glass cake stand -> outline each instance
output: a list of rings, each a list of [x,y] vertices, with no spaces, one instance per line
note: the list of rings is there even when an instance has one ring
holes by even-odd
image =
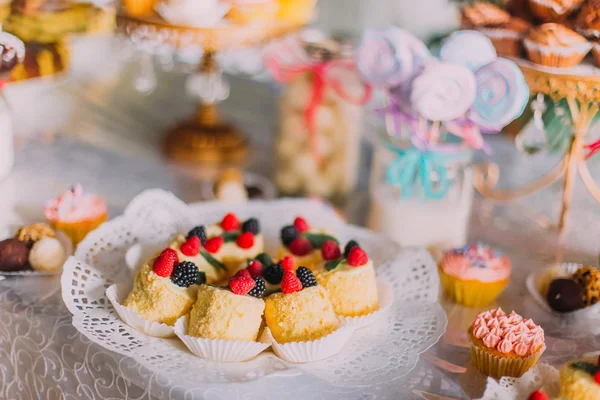
[[[239,163],[244,160],[248,149],[247,139],[242,133],[220,118],[217,108],[218,103],[228,97],[229,88],[222,75],[221,69],[216,61],[216,54],[220,51],[237,48],[254,46],[274,38],[288,34],[298,30],[308,22],[288,23],[278,21],[241,25],[226,23],[210,28],[178,26],[170,24],[156,15],[142,18],[123,15],[117,15],[117,31],[124,35],[140,48],[153,52],[158,49],[173,49],[197,48],[203,51],[203,58],[187,90],[201,102],[194,115],[170,128],[166,133],[163,144],[163,151],[167,157],[178,163],[189,164],[216,164]]]

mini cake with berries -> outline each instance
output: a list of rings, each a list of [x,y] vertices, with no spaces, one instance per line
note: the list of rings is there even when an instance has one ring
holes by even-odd
[[[342,255],[338,244],[332,241],[325,242],[322,248],[322,254],[324,261],[317,266],[314,271],[317,282],[327,290],[336,314],[345,317],[351,317],[367,315],[379,309],[379,304],[375,270],[372,262],[365,251],[361,248],[356,241],[352,240],[346,246]]]
[[[334,312],[328,293],[323,287],[318,285],[311,271],[305,267],[299,267],[295,272],[285,271],[281,284],[281,292],[272,294],[265,299],[265,321],[274,339],[280,344],[295,342],[313,341],[325,336],[339,328],[339,322]]]
[[[600,400],[600,366],[598,360],[588,359],[570,361],[562,367],[560,371],[560,385],[561,389],[560,394],[561,398],[572,400]]]
[[[198,264],[199,268],[206,273],[208,283],[216,283],[236,274],[245,259],[254,257],[263,251],[264,241],[259,222],[255,217],[241,222],[234,213],[229,213],[218,223],[206,226],[200,225],[192,229],[185,237],[179,235],[171,247],[177,250],[181,258],[190,260]]]
[[[135,311],[146,320],[173,325],[178,318],[188,313],[194,302],[198,285],[204,283],[206,279],[206,275],[198,270],[197,266],[192,262],[179,260],[177,252],[171,248],[167,248],[156,257],[146,262],[139,271],[134,281],[133,289],[124,301],[123,305]]]
[[[241,266],[248,270],[252,277],[263,277],[265,282],[267,291],[268,292],[279,290],[283,277],[285,271],[295,272],[296,268],[296,265],[292,256],[286,256],[278,261],[274,261],[267,253],[261,253],[253,259],[249,259]]]
[[[262,322],[262,317],[265,307],[265,302],[261,299],[265,292],[265,283],[262,277],[252,277],[246,269],[239,271],[229,282],[229,287],[224,288],[207,285],[202,285],[198,290],[196,302],[191,311],[187,335],[210,339],[256,341]]]
[[[338,242],[337,239],[323,230],[313,230],[304,218],[296,217],[292,225],[284,226],[281,230],[280,237],[282,244],[278,251],[277,256],[281,259],[288,255],[293,257],[296,266],[300,265],[305,266],[312,270],[316,265],[322,261],[321,250],[324,243],[328,241]]]

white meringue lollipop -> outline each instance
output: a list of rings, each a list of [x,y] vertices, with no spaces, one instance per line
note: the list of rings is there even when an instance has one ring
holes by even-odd
[[[476,73],[477,90],[474,103],[467,117],[485,130],[500,130],[522,114],[528,102],[530,92],[521,70],[515,63],[507,59],[500,58],[480,68]]]
[[[448,62],[464,66],[474,72],[483,66],[497,59],[497,53],[490,39],[482,33],[471,30],[464,30],[455,32],[443,40],[440,52],[440,60],[444,62]]]
[[[464,115],[472,105],[476,95],[476,82],[474,74],[468,69],[459,65],[448,63],[428,64],[421,74],[413,80],[410,99],[414,110],[423,117],[432,121],[447,121],[456,119]]]

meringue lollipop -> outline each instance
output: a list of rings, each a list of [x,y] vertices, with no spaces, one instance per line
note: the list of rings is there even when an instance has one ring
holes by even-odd
[[[500,58],[484,66],[475,73],[477,85],[477,90],[474,103],[468,115],[469,119],[479,125],[482,129],[491,131],[500,130],[522,114],[528,102],[530,92],[523,75],[518,66],[510,60]]]
[[[368,83],[374,86],[390,88],[401,84],[414,75],[414,67],[413,54],[407,42],[401,40],[393,42],[390,38],[387,30],[367,30],[363,35],[361,42],[356,53],[355,60],[360,73]]]
[[[414,79],[410,98],[414,110],[426,119],[434,121],[449,121],[463,116],[473,104],[476,92],[476,82],[474,74],[468,69],[459,65],[448,63],[440,63],[426,66],[421,74]]]
[[[455,32],[446,38],[442,43],[440,51],[440,60],[444,62],[448,62],[464,66],[474,72],[483,66],[497,59],[497,53],[490,39],[482,33],[471,30],[464,30]]]

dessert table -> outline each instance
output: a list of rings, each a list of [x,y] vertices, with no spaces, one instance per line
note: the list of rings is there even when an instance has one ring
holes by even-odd
[[[10,277],[0,281],[0,398],[86,399],[121,398],[143,399],[164,398],[208,399],[261,398],[303,398],[303,387],[320,388],[323,398],[366,399],[465,399],[481,397],[486,379],[472,368],[470,350],[465,345],[466,329],[478,311],[442,302],[448,316],[447,332],[440,341],[424,354],[414,370],[401,381],[366,387],[335,387],[317,377],[297,371],[295,387],[288,387],[285,376],[274,375],[248,383],[218,385],[206,390],[191,390],[148,372],[128,358],[108,351],[87,339],[71,326],[71,314],[64,305],[60,291],[60,277]],[[21,218],[25,222],[41,220],[43,201],[78,181],[106,198],[111,216],[119,215],[134,196],[148,188],[161,188],[172,192],[187,202],[202,201],[200,186],[195,178],[164,163],[153,150],[164,127],[193,108],[185,98],[170,95],[183,85],[182,77],[173,76],[149,98],[131,94],[128,86],[114,81],[94,90],[77,79],[48,89],[53,96],[73,99],[69,116],[57,131],[20,141],[15,169],[7,180],[0,182],[0,223]],[[470,224],[470,239],[483,241],[501,249],[511,258],[514,268],[509,286],[496,303],[504,309],[532,317],[545,328],[547,349],[541,360],[557,367],[566,361],[600,349],[600,316],[592,315],[584,323],[565,324],[545,312],[526,291],[525,280],[529,273],[554,261],[557,236],[544,227],[543,213],[555,218],[561,208],[556,193],[562,187],[557,183],[523,201],[501,206],[477,197]],[[275,122],[274,92],[266,85],[233,77],[234,95],[224,103],[223,113],[251,135],[253,147],[247,169],[267,175],[272,172],[272,158],[259,156],[269,153]],[[573,202],[565,260],[597,265],[600,248],[599,207],[580,184]],[[497,135],[489,140],[494,151],[491,157],[504,172],[500,185],[519,185],[542,175],[550,164],[560,159],[560,155],[525,156],[516,152],[510,138]],[[361,184],[344,209],[350,222],[365,223],[367,169],[362,168]],[[600,164],[591,159],[589,166],[593,175],[600,176]],[[162,106],[160,115],[151,112]],[[8,211],[13,205],[18,215]],[[253,102],[245,101],[251,94]]]

